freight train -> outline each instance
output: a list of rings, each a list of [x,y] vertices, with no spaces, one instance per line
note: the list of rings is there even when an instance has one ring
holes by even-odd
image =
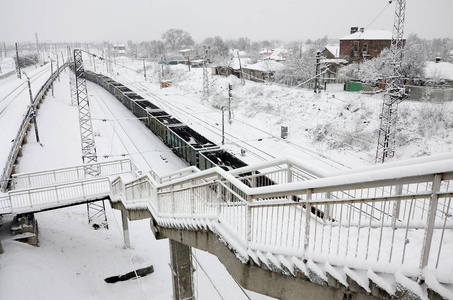
[[[104,75],[85,70],[86,79],[101,86],[113,95],[127,108],[166,145],[178,156],[190,165],[195,166],[201,170],[208,169],[215,166],[218,166],[227,171],[233,169],[242,167],[247,165],[247,164],[209,140],[168,113],[122,84]]]

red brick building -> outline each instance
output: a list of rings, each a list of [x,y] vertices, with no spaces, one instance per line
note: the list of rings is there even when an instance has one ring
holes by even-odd
[[[366,59],[371,59],[379,56],[382,50],[386,48],[390,48],[392,37],[392,32],[384,30],[363,30],[365,28],[351,27],[350,35],[344,37],[340,39],[340,53],[339,58],[347,60],[350,62],[360,62]]]

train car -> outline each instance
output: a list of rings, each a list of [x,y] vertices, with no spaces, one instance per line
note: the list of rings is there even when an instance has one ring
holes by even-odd
[[[215,149],[217,150],[201,151],[199,155],[199,163],[198,168],[201,170],[205,170],[213,167],[218,166],[227,171],[238,168],[242,167],[247,166],[247,164],[233,155],[229,152],[225,150],[221,149]]]
[[[194,130],[187,126],[180,126],[176,127],[172,127],[167,130],[167,143],[169,139],[171,144],[183,145],[177,149],[178,155],[191,165],[198,167],[199,163],[199,159],[198,155],[200,151],[207,149],[219,148],[218,146],[207,139]]]

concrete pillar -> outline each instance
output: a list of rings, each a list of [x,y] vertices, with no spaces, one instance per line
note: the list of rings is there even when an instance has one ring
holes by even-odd
[[[195,299],[194,293],[193,278],[193,271],[191,247],[185,245],[170,239],[169,238],[170,254],[170,265],[172,269],[173,299],[178,300],[186,299],[187,300],[191,299]]]
[[[4,253],[3,252],[3,250],[1,240],[0,241],[0,254]]]
[[[123,230],[123,234],[125,246],[126,248],[130,248],[130,239],[128,226],[128,222],[127,211],[125,211],[121,210],[122,222]]]

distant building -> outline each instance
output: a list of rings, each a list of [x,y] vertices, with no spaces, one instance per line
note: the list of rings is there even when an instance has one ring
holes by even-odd
[[[126,46],[123,44],[114,44],[113,47],[114,45],[114,50],[117,54],[121,55],[125,55],[126,53]]]
[[[265,60],[251,65],[246,65],[242,67],[244,78],[250,80],[260,82],[269,81],[273,81],[275,72],[281,71],[286,68],[283,64],[272,60]]]
[[[334,45],[329,45],[325,46],[325,48],[321,53],[322,56],[328,59],[332,59],[339,58],[340,52],[340,45],[338,44]]]
[[[364,28],[352,27],[351,28],[350,34],[340,39],[340,50],[339,57],[347,60],[350,62],[361,62],[366,59],[371,59],[379,56],[383,49],[390,48],[392,39],[392,32],[384,30],[365,30]]]

